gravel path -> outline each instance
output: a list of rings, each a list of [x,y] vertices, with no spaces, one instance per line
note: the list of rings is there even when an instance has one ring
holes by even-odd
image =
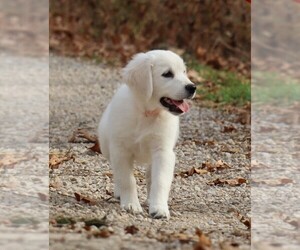
[[[177,160],[174,179],[169,201],[171,216],[169,221],[151,219],[147,213],[144,169],[137,167],[135,173],[137,179],[139,196],[145,212],[139,215],[133,215],[121,210],[117,200],[112,198],[113,184],[111,173],[108,163],[102,156],[88,149],[92,144],[81,138],[68,142],[77,129],[84,129],[91,134],[95,133],[101,114],[120,83],[119,69],[114,69],[77,60],[51,56],[50,64],[50,154],[61,158],[67,155],[71,159],[63,162],[50,171],[50,249],[191,249],[199,241],[194,229],[199,228],[212,242],[213,249],[225,249],[224,243],[239,245],[239,249],[250,249],[250,231],[247,225],[250,215],[250,126],[238,123],[236,115],[200,106],[200,101],[194,101],[193,107],[189,113],[181,117],[181,136],[176,147]],[[84,221],[95,218],[104,218],[100,228],[93,226],[84,228]],[[190,176],[183,172],[194,168],[203,170]],[[75,191],[81,197],[87,197],[82,201],[77,201],[74,195]],[[216,185],[218,177],[220,182],[230,180],[224,184]]]
[[[48,77],[49,73],[48,58],[28,58],[20,56],[13,56],[5,54],[0,54],[0,129],[1,133],[0,140],[0,249],[29,249],[33,250],[44,249],[48,246],[48,228],[49,212],[47,199],[49,182],[48,171],[48,155],[49,151],[48,132],[49,109],[48,92]],[[40,199],[41,194],[44,198]]]

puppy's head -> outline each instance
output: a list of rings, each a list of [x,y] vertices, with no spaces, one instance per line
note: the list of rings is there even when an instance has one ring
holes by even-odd
[[[191,99],[194,97],[196,89],[195,85],[189,80],[186,74],[186,68],[182,59],[173,52],[164,50],[154,50],[146,53],[140,53],[134,56],[133,58],[124,69],[123,74],[126,82],[137,98],[145,103],[145,104],[150,103],[152,108],[158,108],[165,109],[175,115],[183,114],[189,110],[189,106],[185,99]]]

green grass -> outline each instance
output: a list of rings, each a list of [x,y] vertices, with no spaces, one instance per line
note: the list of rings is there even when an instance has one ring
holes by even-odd
[[[253,98],[253,102],[257,103],[270,103],[276,105],[280,105],[284,104],[288,105],[294,102],[300,102],[300,82],[294,79],[290,78],[286,76],[281,76],[277,74],[266,72],[254,72],[253,79],[254,83],[252,87]]]
[[[208,66],[205,66],[192,61],[188,66],[198,72],[199,74],[205,81],[197,84],[198,93],[202,99],[211,101],[223,104],[228,104],[238,106],[242,106],[251,101],[251,88],[250,79],[248,79],[235,73],[221,70],[222,71],[216,70]]]

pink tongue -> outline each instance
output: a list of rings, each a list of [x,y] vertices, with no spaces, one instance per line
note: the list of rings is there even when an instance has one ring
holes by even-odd
[[[172,103],[177,106],[180,110],[184,112],[188,112],[190,108],[187,102],[183,101],[184,102],[173,100],[172,99]]]

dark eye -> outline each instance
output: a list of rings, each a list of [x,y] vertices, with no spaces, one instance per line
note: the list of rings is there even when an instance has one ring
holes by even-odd
[[[161,75],[164,77],[169,78],[173,78],[174,76],[173,72],[169,70],[169,71],[166,72]]]

